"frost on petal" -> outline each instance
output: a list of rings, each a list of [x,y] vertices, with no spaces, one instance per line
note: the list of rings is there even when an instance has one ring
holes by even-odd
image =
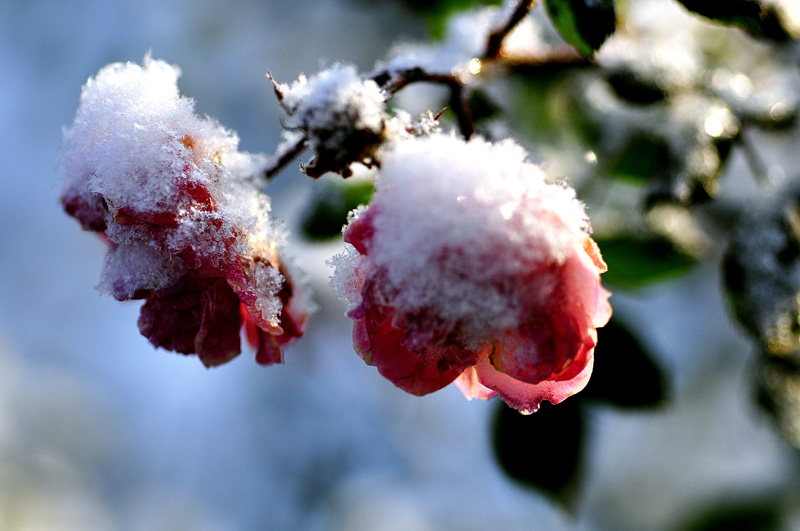
[[[539,167],[524,162],[525,152],[511,142],[491,144],[478,138],[465,142],[449,136],[438,135],[426,138],[401,141],[385,155],[376,184],[377,192],[369,208],[353,219],[345,232],[345,238],[364,248],[372,271],[381,271],[382,279],[374,285],[366,278],[365,285],[374,287],[372,296],[391,300],[398,313],[413,322],[422,308],[430,315],[457,326],[466,340],[477,345],[486,341],[486,331],[513,328],[519,324],[527,299],[530,269],[537,264],[560,263],[582,245],[587,236],[588,222],[584,211],[571,189],[547,183]],[[543,301],[549,288],[546,277],[536,279]]]
[[[196,353],[206,366],[216,366],[229,360],[240,352],[240,330],[244,320],[239,308],[244,303],[259,328],[271,337],[280,358],[280,346],[301,335],[309,307],[293,297],[293,281],[287,278],[281,256],[285,230],[271,220],[269,198],[258,190],[258,178],[268,163],[265,156],[238,151],[239,138],[214,120],[195,115],[193,101],[178,94],[178,68],[147,57],[142,65],[117,63],[105,67],[83,87],[80,104],[73,125],[65,130],[61,162],[65,177],[60,199],[65,211],[79,221],[83,228],[99,232],[110,243],[100,286],[119,300],[145,298],[139,323],[141,332],[156,346],[186,354]]]
[[[167,253],[162,252],[143,242],[137,242],[115,246],[108,250],[100,283],[100,288],[109,293],[118,300],[142,299],[154,291],[173,285],[184,276],[187,269],[183,261]]]

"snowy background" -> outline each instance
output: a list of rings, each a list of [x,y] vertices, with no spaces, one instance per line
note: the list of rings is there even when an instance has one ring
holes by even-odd
[[[752,405],[752,348],[729,322],[716,276],[702,267],[680,282],[612,301],[618,314],[628,318],[670,373],[672,401],[661,412],[629,413],[599,408],[592,411],[585,494],[574,519],[543,497],[510,481],[500,472],[491,454],[489,425],[494,403],[467,402],[453,386],[422,399],[401,393],[353,354],[343,306],[328,290],[325,260],[340,250],[340,244],[314,245],[295,242],[295,254],[309,275],[320,307],[304,338],[286,352],[286,365],[266,368],[256,366],[248,352],[219,369],[206,370],[197,359],[154,350],[136,329],[139,303],[123,304],[96,292],[105,245],[61,212],[57,200],[60,178],[57,162],[62,126],[72,123],[82,83],[109,61],[140,61],[147,53],[181,67],[180,92],[197,100],[197,109],[240,133],[242,150],[270,152],[280,139],[279,110],[265,76],[267,68],[282,83],[341,59],[368,71],[397,38],[424,38],[424,25],[391,2],[312,0],[277,2],[249,0],[111,1],[2,0],[0,12],[0,530],[183,530],[316,529],[378,530],[475,529],[675,529],[710,502],[771,496],[791,512],[800,495],[794,456]],[[312,183],[291,167],[269,185],[275,214],[292,225]],[[522,455],[520,459],[547,459],[547,455]]]

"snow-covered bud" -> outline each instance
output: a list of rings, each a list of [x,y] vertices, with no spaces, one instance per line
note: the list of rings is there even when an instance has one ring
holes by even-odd
[[[525,161],[525,151],[510,140],[493,144],[476,137],[466,142],[449,135],[402,139],[384,154],[371,205],[354,212],[344,234],[349,249],[332,260],[335,270],[331,284],[339,296],[351,303],[347,314],[354,319],[353,345],[362,358],[397,386],[417,396],[433,392],[454,381],[468,398],[487,398],[498,395],[511,406],[523,412],[535,412],[544,399],[556,404],[585,387],[591,373],[597,328],[610,319],[609,293],[601,287],[599,276],[606,268],[596,245],[589,235],[589,222],[574,190],[562,184],[549,184],[538,167]]]
[[[334,172],[348,178],[352,173],[350,166],[355,161],[371,167],[376,161],[377,151],[396,129],[385,109],[385,96],[374,81],[362,79],[353,66],[338,64],[309,78],[302,76],[290,85],[273,82],[280,104],[287,116],[284,125],[287,129],[301,131],[307,138],[314,155],[313,159],[302,169],[309,177],[317,178],[327,172]]]
[[[79,220],[85,229],[101,232],[110,244],[100,286],[119,300],[146,299],[139,321],[140,331],[156,346],[186,354],[196,353],[207,367],[222,364],[240,353],[240,330],[244,322],[253,322],[260,333],[250,332],[259,350],[256,359],[263,363],[281,360],[280,345],[301,335],[306,316],[298,286],[294,285],[278,255],[284,238],[283,229],[271,222],[269,198],[259,192],[252,180],[267,164],[264,156],[238,152],[238,137],[212,120],[195,115],[193,100],[180,96],[177,88],[178,68],[147,57],[142,66],[132,63],[107,65],[82,88],[81,101],[73,126],[65,130],[62,163],[66,176],[60,199],[67,213]]]

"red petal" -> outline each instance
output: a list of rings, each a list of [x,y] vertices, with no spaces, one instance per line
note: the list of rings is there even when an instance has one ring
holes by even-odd
[[[203,364],[207,367],[217,366],[226,363],[238,355],[241,351],[240,337],[241,317],[239,311],[240,301],[224,279],[218,279],[214,284],[201,294],[201,305],[202,309],[200,326],[195,341],[195,350]]]
[[[534,384],[547,380],[570,380],[582,371],[587,362],[588,353],[592,351],[596,343],[596,326],[604,324],[610,316],[609,294],[602,288],[599,278],[599,263],[603,262],[592,241],[592,245],[585,245],[563,263],[535,269],[531,272],[530,297],[533,306],[528,310],[529,316],[521,326],[498,339],[490,360],[495,369],[525,383]],[[552,292],[541,294],[542,286],[553,286]],[[550,281],[541,281],[549,275]]]
[[[105,231],[107,227],[105,220],[106,209],[102,197],[97,194],[92,194],[88,200],[81,195],[75,194],[76,195],[64,196],[61,199],[65,212],[79,221],[84,229],[100,232]]]
[[[258,364],[267,365],[278,363],[283,363],[283,356],[281,347],[275,336],[259,329],[258,333],[259,339],[255,360]]]
[[[366,316],[363,322],[369,342],[369,348],[365,350],[366,344],[365,338],[358,337],[359,343],[355,345],[364,359],[377,368],[380,374],[405,391],[418,396],[424,395],[439,390],[454,381],[462,371],[463,367],[453,367],[453,360],[474,359],[475,354],[456,346],[433,347],[427,348],[418,353],[410,351],[401,345],[405,332],[392,326],[391,312],[382,313],[373,308],[366,310]]]
[[[150,296],[142,306],[138,323],[141,334],[149,339],[154,346],[185,354],[195,353],[195,339],[199,330],[202,313],[201,296],[203,291],[215,281],[211,279],[202,279],[194,277],[186,277],[174,287],[160,291]]]
[[[154,346],[185,354],[197,354],[206,367],[219,365],[230,360],[240,352],[240,331],[241,321],[238,298],[223,279],[214,279],[192,276],[186,276],[175,286],[150,295],[142,307],[138,323],[141,332]]]

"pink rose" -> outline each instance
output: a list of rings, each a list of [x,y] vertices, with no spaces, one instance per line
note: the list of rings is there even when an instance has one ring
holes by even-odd
[[[464,142],[448,135],[403,141],[385,155],[372,204],[355,215],[343,234],[352,249],[335,259],[336,271],[331,285],[352,304],[347,314],[354,319],[353,339],[355,351],[394,384],[412,394],[425,395],[454,382],[467,398],[487,399],[497,395],[511,406],[525,413],[536,411],[543,399],[555,404],[583,389],[591,374],[598,328],[610,319],[609,293],[601,287],[599,275],[607,269],[590,235],[583,208],[568,187],[547,183],[537,167],[524,161],[524,151],[510,142],[491,144],[480,139]]]

